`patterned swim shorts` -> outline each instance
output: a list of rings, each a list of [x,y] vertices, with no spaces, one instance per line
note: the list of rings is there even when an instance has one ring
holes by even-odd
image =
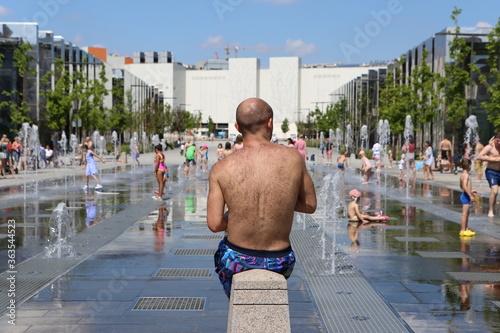
[[[266,269],[281,274],[287,279],[292,274],[295,263],[295,255],[290,245],[287,249],[279,251],[266,251],[247,249],[239,247],[229,242],[226,236],[220,243],[218,248],[214,256],[215,270],[219,277],[221,283],[227,296],[230,297],[232,276],[237,273],[252,269]]]

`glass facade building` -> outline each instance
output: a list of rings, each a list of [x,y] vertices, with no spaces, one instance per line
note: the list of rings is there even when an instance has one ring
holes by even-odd
[[[405,81],[424,60],[429,65],[433,73],[437,73],[446,78],[446,64],[453,64],[450,55],[450,43],[455,37],[464,38],[471,51],[463,66],[464,69],[468,69],[470,64],[474,64],[479,70],[470,74],[470,82],[465,88],[464,94],[468,104],[468,115],[476,115],[479,125],[478,133],[481,141],[486,144],[494,133],[493,125],[487,119],[486,110],[482,107],[482,103],[488,100],[489,96],[485,85],[480,83],[479,75],[489,73],[489,68],[486,61],[486,45],[491,28],[463,28],[460,34],[454,34],[455,28],[448,28],[435,34],[417,46],[403,54],[397,64],[397,70],[403,74],[401,80]],[[390,69],[394,68],[395,64],[388,64],[387,69],[370,74],[366,77],[357,77],[332,93],[335,97],[334,101],[338,101],[338,96],[344,96],[348,102],[348,113],[359,133],[360,120],[371,129],[370,139],[373,143],[376,126],[370,126],[370,116],[366,117],[366,109],[373,119],[377,119],[377,99],[380,95],[380,89],[384,86],[383,78]],[[422,132],[417,132],[417,143],[428,140],[437,144],[447,135],[452,137],[455,149],[460,150],[465,132],[465,120],[458,126],[447,118],[446,104],[442,103],[437,110],[434,118],[431,123],[427,124]],[[423,60],[424,49],[428,51],[428,58]],[[368,105],[364,108],[359,105],[362,100]],[[374,97],[366,103],[367,96]]]

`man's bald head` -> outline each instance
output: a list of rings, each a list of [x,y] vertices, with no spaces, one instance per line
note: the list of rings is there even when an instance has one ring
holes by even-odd
[[[245,100],[237,107],[236,116],[236,121],[239,127],[240,132],[244,133],[247,132],[254,134],[258,132],[259,130],[264,129],[269,119],[273,118],[273,111],[271,107],[268,103],[261,99],[257,98],[250,98]]]

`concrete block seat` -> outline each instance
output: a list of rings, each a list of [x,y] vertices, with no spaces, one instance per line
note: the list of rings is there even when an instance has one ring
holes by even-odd
[[[285,277],[280,274],[271,271],[260,269],[254,269],[233,275],[228,321],[227,333],[236,333],[267,332],[282,333],[291,332],[287,285]]]

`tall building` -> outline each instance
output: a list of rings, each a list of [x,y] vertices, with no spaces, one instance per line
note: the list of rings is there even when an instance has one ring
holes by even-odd
[[[150,85],[128,73],[124,72],[118,73],[108,61],[108,57],[106,49],[91,47],[86,48],[76,45],[51,31],[40,31],[37,23],[4,22],[0,24],[0,54],[2,58],[0,72],[0,88],[2,92],[9,92],[10,96],[4,94],[0,95],[0,102],[6,101],[19,106],[23,101],[29,109],[29,116],[39,127],[42,140],[48,140],[52,134],[47,124],[44,94],[44,90],[53,90],[60,73],[56,73],[57,60],[62,61],[65,70],[71,74],[77,71],[82,71],[89,80],[98,78],[101,70],[105,70],[107,80],[105,87],[109,94],[103,97],[104,106],[110,109],[113,105],[113,97],[111,93],[113,84],[113,78],[121,78],[125,79],[124,90],[130,90],[134,86],[144,87],[136,90],[134,98],[139,104],[152,95],[154,90]],[[22,44],[28,44],[32,47],[27,54],[32,60],[29,64],[31,70],[24,77],[14,65],[15,59],[14,52]],[[10,114],[10,108],[6,106],[0,110],[0,133],[8,133],[17,127],[12,124]],[[78,107],[76,101],[69,113],[68,125],[66,129],[72,133],[81,134],[81,121],[74,116]],[[125,63],[128,59],[120,59]]]
[[[206,133],[206,125],[210,119],[215,123],[218,136],[226,137],[237,134],[234,124],[236,106],[248,97],[258,97],[268,101],[274,110],[275,134],[281,138],[297,134],[296,122],[305,120],[308,114],[316,108],[324,111],[327,105],[332,103],[332,93],[355,77],[367,75],[370,71],[385,67],[379,64],[345,66],[337,64],[325,64],[303,65],[299,57],[278,57],[269,59],[269,68],[262,68],[258,58],[232,58],[202,63],[196,66],[188,65],[175,61],[173,54],[167,51],[134,52],[131,58],[108,54],[106,48],[92,47],[80,47],[49,31],[39,31],[37,23],[0,23],[3,29],[0,39],[0,53],[4,55],[4,62],[1,70],[3,90],[12,90],[18,86],[24,93],[16,96],[18,103],[22,98],[29,105],[31,119],[47,132],[42,135],[51,135],[46,125],[46,113],[43,95],[45,89],[54,89],[58,77],[53,75],[45,84],[42,79],[47,73],[54,72],[57,58],[62,60],[68,72],[84,71],[89,79],[97,79],[103,69],[106,77],[105,89],[110,93],[103,98],[104,109],[111,109],[120,102],[117,98],[130,99],[129,106],[139,122],[151,111],[152,104],[160,107],[166,104],[202,115],[202,123],[198,132]],[[30,43],[33,48],[30,53],[34,59],[31,64],[35,74],[22,79],[13,64],[13,50],[21,43]],[[67,125],[67,130],[81,135],[82,122],[74,116],[80,109],[76,102],[69,114],[71,126]],[[0,110],[0,130],[6,131],[10,127],[8,110]],[[286,133],[281,132],[281,124],[287,119],[291,129]],[[144,131],[148,125],[143,120],[137,131]],[[121,94],[115,93],[119,87]]]
[[[269,68],[262,68],[258,58],[234,58],[200,63],[195,67],[176,62],[168,63],[132,63],[125,65],[125,69],[134,75],[153,85],[163,92],[164,103],[168,103],[174,108],[182,108],[192,112],[201,112],[203,124],[208,122],[209,116],[216,125],[218,133],[226,137],[237,134],[234,124],[236,108],[240,102],[249,97],[259,97],[270,103],[274,110],[275,132],[278,137],[283,138],[297,133],[296,122],[305,120],[306,116],[317,107],[323,111],[327,105],[332,103],[331,93],[354,77],[365,74],[374,69],[383,68],[383,65],[363,65],[343,66],[335,64],[302,65],[299,57],[276,57],[269,60]],[[291,125],[289,132],[283,133],[280,126],[286,118]]]
[[[465,87],[464,95],[468,101],[468,115],[476,115],[479,125],[479,135],[482,142],[488,142],[494,131],[493,125],[488,121],[486,112],[481,104],[489,98],[486,86],[480,82],[479,75],[490,73],[486,61],[486,45],[491,27],[476,27],[474,28],[462,28],[460,35],[455,33],[455,28],[447,28],[435,34],[402,55],[398,64],[391,65],[390,69],[397,65],[398,72],[402,73],[403,81],[411,75],[417,67],[424,62],[428,65],[433,73],[439,73],[442,77],[446,77],[445,66],[453,61],[450,57],[450,42],[456,37],[465,39],[466,43],[471,49],[470,54],[463,68],[467,68],[470,63],[478,67],[479,72],[470,73],[470,84]],[[379,71],[379,73],[372,73],[365,77],[361,76],[354,79],[335,91],[336,95],[343,95],[349,101],[348,109],[354,118],[362,118],[361,110],[357,104],[361,96],[368,94],[375,97],[371,102],[372,113],[376,118],[378,104],[376,98],[380,96],[380,89],[384,87],[382,78],[386,74]],[[427,140],[433,142],[435,146],[447,135],[457,132],[455,128],[462,128],[454,138],[456,150],[462,144],[465,133],[465,127],[463,123],[458,125],[448,120],[446,106],[443,102],[435,112],[435,116],[431,123],[426,125],[423,132],[417,132],[417,142],[421,143]],[[372,140],[376,139],[376,126],[371,126]],[[428,51],[427,59],[423,59],[424,50]]]

